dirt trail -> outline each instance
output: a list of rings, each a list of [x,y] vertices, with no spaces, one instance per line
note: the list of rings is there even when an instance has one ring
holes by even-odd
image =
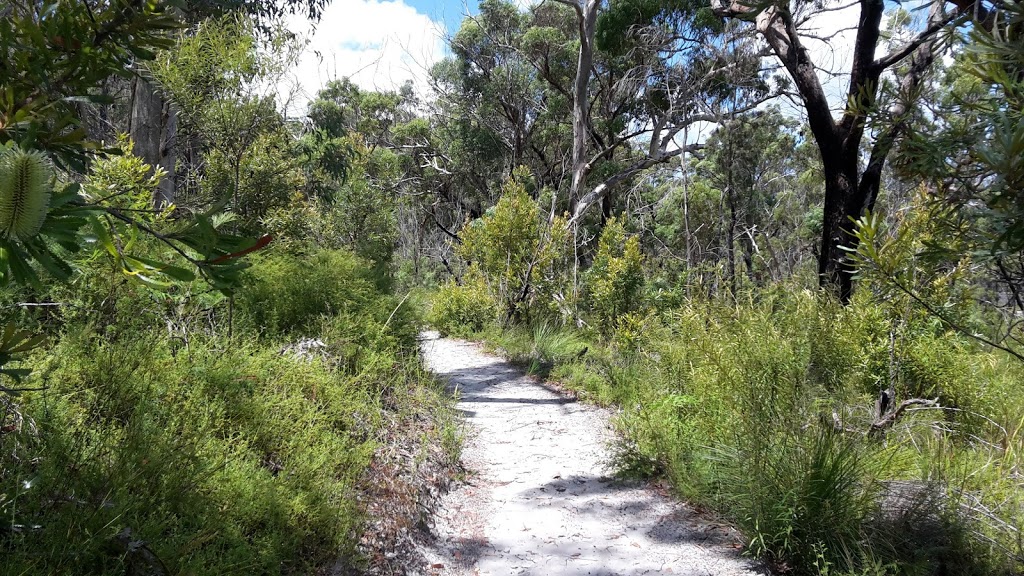
[[[656,574],[731,576],[758,574],[750,562],[737,555],[734,536],[726,527],[703,520],[686,506],[672,501],[650,486],[610,479],[608,442],[612,439],[608,411],[571,400],[546,389],[507,362],[481,351],[478,345],[426,333],[421,347],[429,369],[447,379],[459,395],[458,408],[465,420],[464,464],[470,473],[467,481],[442,498],[434,520],[435,543],[425,553],[430,560],[427,574],[461,575],[598,576]]]

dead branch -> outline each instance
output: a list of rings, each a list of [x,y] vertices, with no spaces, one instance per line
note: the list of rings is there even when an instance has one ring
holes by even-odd
[[[905,400],[898,405],[896,409],[881,417],[873,423],[871,425],[868,432],[869,435],[877,435],[890,428],[902,417],[909,408],[916,406],[935,408],[939,407],[938,398],[930,400],[918,398]]]

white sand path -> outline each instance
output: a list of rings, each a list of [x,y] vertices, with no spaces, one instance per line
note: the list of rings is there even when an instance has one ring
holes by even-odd
[[[425,333],[421,347],[429,369],[448,380],[451,388],[458,392],[458,407],[464,419],[463,463],[469,472],[467,480],[442,498],[434,518],[435,543],[425,552],[430,562],[424,573],[441,575],[606,576],[656,574],[734,576],[759,574],[753,563],[737,554],[735,537],[729,528],[701,517],[690,508],[671,499],[645,483],[626,483],[612,479],[606,466],[610,456],[608,444],[613,437],[607,410],[576,402],[547,389],[509,363],[482,351],[478,345]]]

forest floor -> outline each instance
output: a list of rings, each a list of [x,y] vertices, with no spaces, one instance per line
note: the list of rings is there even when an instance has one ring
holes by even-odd
[[[758,574],[757,566],[739,555],[740,543],[733,529],[668,496],[665,489],[651,483],[616,479],[609,467],[614,433],[609,424],[611,411],[578,402],[524,374],[519,368],[482,350],[478,344],[425,333],[421,347],[428,368],[448,381],[463,420],[463,463],[467,476],[439,501],[433,520],[432,539],[423,552],[429,562],[422,573],[435,575],[628,576],[648,574],[705,575],[725,576]]]

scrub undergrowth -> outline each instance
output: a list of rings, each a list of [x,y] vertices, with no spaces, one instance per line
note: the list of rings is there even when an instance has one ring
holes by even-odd
[[[363,262],[346,251],[323,251],[305,255],[278,253],[258,258],[232,303],[194,284],[159,293],[130,283],[97,263],[87,264],[76,285],[55,288],[46,296],[63,306],[26,320],[56,327],[59,336],[32,358],[34,376],[23,384],[29,391],[3,399],[0,450],[0,574],[308,574],[334,570],[390,570],[380,549],[396,542],[385,533],[368,542],[369,528],[416,522],[420,506],[391,505],[390,495],[375,489],[375,469],[399,470],[384,458],[394,446],[414,447],[415,462],[403,468],[401,479],[416,502],[438,490],[422,483],[442,484],[457,447],[449,402],[440,384],[421,369],[416,348],[417,318],[399,299],[378,291]]]
[[[732,521],[747,538],[747,551],[777,573],[821,575],[970,575],[1019,573],[1024,556],[1018,536],[1024,516],[1020,471],[1023,366],[1002,352],[985,350],[926,316],[896,319],[865,296],[845,308],[816,293],[783,286],[737,302],[691,300],[678,307],[622,315],[611,330],[491,325],[474,336],[525,366],[548,366],[542,373],[587,400],[617,408],[619,437],[615,464],[623,475],[668,478],[679,495]],[[897,402],[916,399],[888,423],[880,425],[878,395],[891,386]]]

